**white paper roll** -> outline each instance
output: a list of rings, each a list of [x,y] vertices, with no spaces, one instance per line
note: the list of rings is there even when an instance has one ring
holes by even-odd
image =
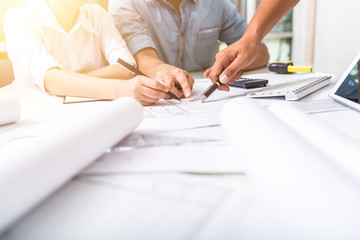
[[[2,94],[0,94],[0,126],[6,124],[13,123],[19,120],[20,116],[20,105],[17,99],[14,95],[6,93]]]
[[[266,209],[260,214],[256,213],[266,219],[266,227],[259,226],[255,229],[247,230],[247,235],[243,234],[242,239],[352,239],[360,239],[360,230],[358,226],[360,219],[360,194],[359,185],[338,167],[332,164],[324,150],[306,139],[295,130],[280,119],[252,99],[241,98],[233,100],[226,105],[222,113],[222,126],[238,152],[240,157],[247,162],[249,175],[255,184],[259,194],[260,209]],[[291,117],[297,118],[296,112],[288,110],[287,114],[296,114]],[[257,229],[266,229],[272,229],[267,234]]]
[[[359,147],[349,140],[342,136],[337,135],[330,130],[323,127],[292,106],[283,102],[274,104],[269,107],[269,111],[274,115],[275,115],[287,126],[297,133],[296,134],[306,140],[314,147],[318,149],[330,160],[336,165],[344,170],[360,183],[360,152]]]
[[[321,154],[312,148],[306,141],[295,134],[291,129],[284,127],[283,123],[273,115],[265,108],[253,100],[245,98],[231,101],[224,107],[221,118],[222,125],[231,141],[235,146],[238,153],[246,159],[250,176],[259,186],[277,188],[285,188],[294,184],[295,180],[295,173],[298,168],[297,163],[303,164],[302,159],[320,159],[324,157]]]
[[[38,203],[58,188],[111,147],[127,135],[141,123],[143,112],[141,105],[135,100],[128,98],[123,98],[111,102],[101,103],[90,110],[76,114],[60,122],[49,124],[47,133],[38,137],[24,139],[12,144],[5,145],[0,152],[0,194],[0,232],[4,230],[17,220]]]

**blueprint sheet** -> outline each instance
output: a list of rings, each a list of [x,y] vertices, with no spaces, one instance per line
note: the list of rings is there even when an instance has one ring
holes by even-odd
[[[143,172],[180,172],[203,173],[244,173],[246,169],[240,155],[235,155],[232,145],[226,138],[220,125],[220,113],[225,103],[231,98],[242,95],[248,91],[237,88],[232,88],[230,92],[215,91],[213,95],[203,104],[199,99],[204,90],[212,83],[207,79],[198,79],[194,85],[193,96],[188,99],[184,99],[180,102],[175,100],[161,100],[153,106],[148,107],[144,107],[145,116],[143,122],[135,132],[109,150],[92,165],[83,172],[83,174],[109,174]]]
[[[44,203],[21,221],[0,238],[5,240],[20,239],[32,240],[43,239],[61,240],[66,239],[131,239],[136,240],[151,239],[202,239],[197,237],[208,225],[213,217],[219,214],[227,214],[221,207],[231,203],[233,207],[232,212],[236,212],[240,219],[253,199],[253,194],[248,188],[239,188],[229,185],[224,185],[207,177],[202,177],[179,174],[158,174],[156,175],[127,175],[92,177],[78,177],[61,189]],[[216,225],[220,230],[227,227],[227,223]]]

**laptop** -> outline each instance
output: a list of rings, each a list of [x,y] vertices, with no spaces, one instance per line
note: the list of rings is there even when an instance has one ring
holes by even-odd
[[[335,86],[331,91],[329,95],[331,98],[338,102],[354,109],[360,111],[360,87],[359,83],[360,75],[360,51],[355,58],[348,67],[339,80]]]

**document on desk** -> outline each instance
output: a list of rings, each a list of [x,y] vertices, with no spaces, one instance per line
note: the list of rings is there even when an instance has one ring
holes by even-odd
[[[312,119],[316,122],[326,127],[330,131],[335,132],[340,138],[344,139],[348,139],[352,142],[358,145],[360,144],[360,114],[356,111],[335,101],[329,98],[327,99],[313,100],[309,101],[294,103],[290,105],[294,107],[305,113]]]
[[[196,79],[193,89],[192,97],[188,99],[182,99],[182,102],[174,100],[161,100],[152,106],[144,107],[144,120],[138,129],[141,130],[155,132],[164,132],[179,129],[184,129],[208,126],[220,123],[219,114],[221,110],[227,101],[235,97],[244,96],[249,90],[238,88],[232,88],[230,92],[216,91],[214,93],[205,103],[201,103],[200,99],[201,95],[212,82],[208,79]]]
[[[265,108],[253,100],[241,98],[228,103],[222,113],[222,125],[230,139],[247,162],[248,174],[263,197],[264,204],[270,216],[271,222],[266,222],[273,227],[267,230],[276,231],[275,239],[283,238],[288,239],[307,239],[328,239],[340,233],[341,237],[346,234],[348,238],[358,239],[360,235],[359,227],[355,223],[360,222],[360,194],[359,190],[360,174],[359,148],[357,143],[341,136],[313,120],[312,116],[323,115],[324,113],[306,115],[287,103],[277,103]],[[347,120],[343,119],[340,123],[352,126],[354,134],[358,134],[360,117],[350,117],[349,110],[326,112],[326,116],[337,115],[344,115]],[[254,239],[267,239],[260,236],[269,236],[269,233],[251,233]],[[234,239],[248,239],[239,232]],[[245,118],[243,112],[248,112]],[[359,113],[353,110],[354,115]]]
[[[230,100],[237,97],[244,96],[250,92],[259,89],[246,89],[234,87],[231,87],[230,92],[226,92],[217,90],[203,103],[199,100],[203,92],[213,83],[208,79],[196,79],[193,89],[193,96],[188,99],[182,99],[182,102],[174,100],[161,100],[152,106],[148,107],[144,107],[145,115],[143,123],[139,127],[140,130],[155,132],[155,133],[159,132],[170,131],[176,129],[183,129],[207,126],[211,126],[220,122],[219,114],[226,103]],[[317,76],[321,73],[312,73],[310,74],[298,73],[290,75],[284,75],[272,73],[268,73],[264,74],[256,74],[243,76],[250,78],[261,78],[269,80],[269,86],[275,84],[287,82],[291,80],[301,79],[305,76]],[[268,99],[262,99],[262,105],[268,105],[274,100]]]
[[[313,114],[331,112],[337,111],[348,110],[349,108],[333,100],[333,99],[328,98],[326,99],[322,99],[306,101],[302,101],[291,103],[290,104],[301,111],[307,114]]]
[[[294,169],[290,165],[297,165],[296,159],[304,164],[303,159],[317,159],[316,161],[330,162],[350,175],[355,179],[360,182],[360,163],[359,159],[360,153],[357,142],[350,138],[346,138],[337,132],[333,131],[314,121],[308,116],[322,116],[324,113],[306,115],[291,105],[283,102],[274,104],[267,109],[262,107],[254,101],[247,99],[236,99],[227,105],[222,115],[222,125],[233,143],[239,150],[241,146],[248,146],[241,150],[240,154],[257,161],[251,161],[248,163],[255,164],[258,160],[258,164],[262,166],[258,177],[265,181],[270,182],[270,179],[292,179],[291,171],[278,171],[282,168]],[[356,119],[360,119],[358,112],[352,111],[352,116],[357,116],[356,118],[350,117],[336,123],[347,126],[352,126],[352,131],[355,137],[358,138],[357,133],[360,132],[359,125]],[[344,110],[325,113],[328,116],[335,114],[342,115],[350,110]],[[248,111],[247,118],[243,118],[243,111]],[[238,127],[244,125],[248,127],[246,129]],[[260,134],[253,134],[256,129]],[[257,151],[259,145],[263,150]],[[266,158],[273,159],[267,162]],[[281,174],[289,174],[285,177]],[[249,172],[251,172],[251,167],[249,166]],[[277,136],[275,141],[273,136]]]
[[[246,187],[241,188],[226,184],[204,177],[180,174],[161,174],[159,175],[125,175],[94,177],[81,177],[75,179],[51,197],[43,204],[13,227],[1,240],[44,239],[60,240],[67,239],[85,239],[89,240],[108,239],[122,239],[147,240],[170,239],[174,240],[189,239],[200,239],[195,237],[224,206],[233,203],[232,213],[236,212],[239,220],[253,199],[253,193]]]
[[[153,106],[143,108],[145,113],[144,119],[135,132],[107,152],[82,173],[96,175],[126,173],[131,173],[182,172],[220,174],[240,174],[244,173],[246,168],[240,156],[235,156],[233,148],[224,135],[223,130],[219,127],[220,119],[220,111],[224,105],[230,98],[244,94],[244,89],[236,89],[230,93],[219,91],[213,94],[211,99],[205,103],[201,103],[199,99],[203,91],[211,83],[209,79],[196,80],[194,87],[193,96],[189,99],[185,99],[181,102],[174,100],[161,100]]]
[[[128,97],[111,102],[101,103],[86,111],[82,111],[69,117],[48,123],[44,128],[42,134],[16,137],[0,144],[0,151],[1,166],[0,171],[0,192],[7,195],[0,198],[0,233],[20,218],[33,207],[69,180],[116,143],[130,133],[142,121],[143,113],[140,103]]]
[[[175,131],[170,133],[145,135],[136,133],[130,135],[118,144],[112,148],[89,167],[80,174],[84,175],[110,175],[122,173],[166,173],[173,172],[209,174],[243,174],[246,170],[243,160],[235,154],[232,145],[228,142],[219,126],[208,127],[181,131]]]
[[[308,115],[311,119],[337,134],[341,139],[347,139],[355,145],[360,146],[360,115],[357,111],[350,109],[345,109],[347,110],[327,112],[312,114]]]

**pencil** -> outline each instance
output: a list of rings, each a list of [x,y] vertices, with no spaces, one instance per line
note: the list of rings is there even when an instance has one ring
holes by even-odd
[[[120,58],[118,58],[117,62],[119,63],[130,71],[134,73],[136,75],[140,75],[147,76],[144,74],[140,71],[122,59]],[[181,101],[182,100],[175,95],[175,94],[170,91],[167,92],[167,93],[170,97],[179,100],[177,101]]]

